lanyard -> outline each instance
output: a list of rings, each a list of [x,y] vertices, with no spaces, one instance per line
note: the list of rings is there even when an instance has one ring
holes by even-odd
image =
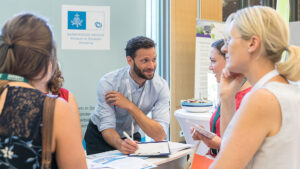
[[[21,76],[11,74],[1,73],[0,74],[0,79],[2,80],[15,81],[29,83],[29,81],[25,78]]]
[[[278,71],[275,69],[271,71],[262,77],[253,87],[251,91],[253,92],[254,91],[260,88],[267,82],[274,77],[278,75],[279,75]]]
[[[210,130],[214,133],[216,133],[216,123],[218,119],[220,116],[220,110],[221,104],[219,104],[216,114],[214,118],[212,126],[212,130]]]
[[[216,123],[218,119],[220,116],[220,112],[221,104],[219,104],[216,114],[214,118],[211,131],[214,133],[216,133]],[[241,87],[244,85],[247,80],[245,77],[242,83]]]
[[[131,87],[129,82],[130,74],[130,69],[128,69],[128,75],[125,81],[126,81],[126,85],[128,94],[128,99],[132,102],[133,102],[132,95]],[[147,80],[144,85],[144,87],[141,95],[137,103],[138,108],[140,109],[143,101],[144,100],[145,92],[146,89],[145,89],[147,86]],[[134,121],[132,118],[131,129],[131,136],[133,139],[134,131]]]

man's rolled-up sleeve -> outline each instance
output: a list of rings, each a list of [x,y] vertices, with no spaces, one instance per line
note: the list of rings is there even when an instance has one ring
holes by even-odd
[[[97,91],[97,104],[92,120],[97,127],[100,132],[106,129],[111,128],[115,128],[116,126],[116,119],[113,107],[107,104],[105,98],[105,94],[108,92],[113,90],[113,88],[111,84],[104,79],[100,79],[98,84]]]

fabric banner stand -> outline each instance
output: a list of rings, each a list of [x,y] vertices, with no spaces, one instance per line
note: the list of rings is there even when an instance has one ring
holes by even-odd
[[[220,22],[201,20],[197,20],[196,31],[195,66],[195,77],[194,98],[207,98],[212,101],[217,102],[218,100],[217,96],[218,88],[215,77],[214,76],[209,69],[210,61],[209,56],[210,58],[210,54],[211,44],[215,41],[224,38],[224,23]]]

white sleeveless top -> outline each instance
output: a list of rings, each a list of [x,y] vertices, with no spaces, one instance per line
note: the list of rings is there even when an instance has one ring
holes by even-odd
[[[246,169],[300,169],[300,89],[295,86],[276,82],[270,82],[263,87],[272,93],[276,97],[279,102],[281,107],[282,117],[282,124],[279,132],[274,136],[265,138],[262,144],[246,167]]]

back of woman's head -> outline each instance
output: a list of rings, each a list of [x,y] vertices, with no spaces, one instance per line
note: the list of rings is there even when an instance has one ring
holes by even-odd
[[[37,80],[43,78],[47,73],[49,64],[51,63],[54,70],[56,63],[56,53],[54,45],[52,32],[46,21],[41,18],[31,14],[23,14],[17,16],[6,22],[6,23],[2,29],[2,32],[0,38],[0,72],[5,73],[13,74],[25,77],[29,80]]]
[[[295,61],[299,63],[300,58],[298,50],[293,50],[298,47],[289,46],[289,31],[288,26],[285,20],[273,8],[262,6],[254,6],[246,8],[240,10],[230,18],[229,18],[231,23],[232,21],[240,32],[243,39],[248,40],[254,35],[258,36],[261,42],[260,47],[262,54],[274,64],[277,64],[277,68],[280,73],[290,80],[299,80],[300,76],[300,66],[295,65]],[[290,57],[287,62],[279,63],[281,59],[282,53],[286,50],[290,52]]]

